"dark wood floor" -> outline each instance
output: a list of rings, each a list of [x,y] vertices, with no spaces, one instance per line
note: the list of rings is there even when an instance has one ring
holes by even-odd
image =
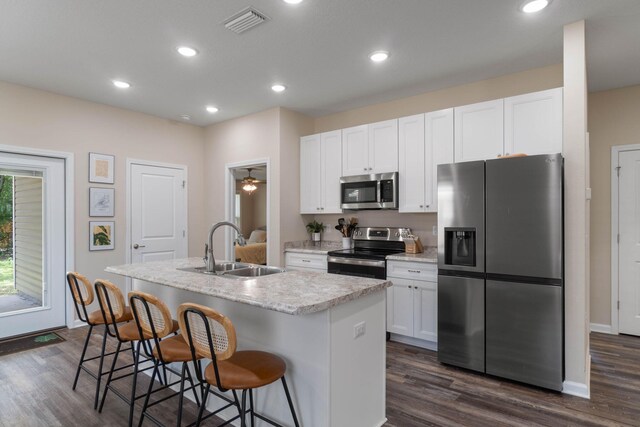
[[[588,400],[546,391],[467,372],[463,370],[438,364],[434,352],[392,342],[388,344],[387,407],[388,427],[441,426],[640,426],[640,338],[599,334],[592,334],[592,399]],[[66,342],[0,357],[0,426],[126,426],[127,406],[113,395],[108,396],[104,413],[100,415],[91,408],[95,381],[83,373],[76,391],[71,391],[71,383],[86,328],[60,331]],[[175,422],[177,400],[170,400],[159,405],[153,412],[169,426]],[[185,407],[185,422],[195,419],[196,406],[189,401]],[[98,349],[99,341],[96,336],[92,342],[94,351]],[[123,380],[121,386],[123,391],[127,390],[128,384]],[[142,376],[143,385],[148,385],[147,378]]]

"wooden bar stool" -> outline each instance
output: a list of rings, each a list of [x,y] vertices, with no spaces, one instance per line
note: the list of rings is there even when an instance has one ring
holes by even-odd
[[[192,389],[199,407],[200,403],[193,378],[188,368],[188,362],[192,362],[192,355],[189,347],[182,335],[170,335],[175,333],[176,320],[172,320],[168,307],[156,297],[148,293],[133,291],[128,295],[140,337],[151,337],[154,344],[152,351],[149,346],[143,345],[144,351],[154,364],[154,368],[146,395],[139,423],[140,427],[146,416],[157,425],[163,426],[160,422],[148,412],[149,408],[172,397],[179,396],[177,426],[181,426],[184,392]],[[181,390],[149,404],[151,394],[168,388],[179,384]],[[156,375],[160,378],[160,368],[163,368],[164,378],[164,385],[153,391]],[[166,369],[177,375],[181,378],[171,384],[167,382]],[[170,363],[181,363],[181,371],[179,372],[171,368]],[[185,380],[189,381],[190,387],[185,390]],[[195,366],[199,370],[200,364],[198,359]],[[200,388],[200,382],[196,385]]]
[[[252,427],[256,417],[275,426],[282,426],[255,411],[253,405],[253,390],[281,380],[295,426],[300,427],[285,378],[286,364],[282,358],[271,353],[260,351],[236,351],[237,343],[235,329],[230,319],[210,308],[192,303],[186,303],[179,306],[178,315],[182,333],[189,343],[194,358],[198,356],[212,360],[205,370],[203,380],[207,382],[196,425],[200,425],[207,398],[213,385],[222,392],[230,390],[233,392],[239,412],[242,427],[246,426],[245,414],[250,413]],[[242,390],[241,403],[237,400],[236,390]],[[247,409],[247,393],[249,394],[250,408]]]
[[[107,323],[107,333],[116,338],[118,342],[113,360],[111,365],[98,411],[102,411],[108,391],[110,390],[129,405],[128,427],[132,426],[136,400],[143,398],[146,394],[136,395],[137,377],[138,373],[152,368],[153,365],[140,370],[140,345],[147,345],[146,340],[153,338],[147,335],[142,339],[135,321],[120,325],[113,321]],[[123,295],[117,286],[107,280],[99,279],[95,283],[95,288],[101,310],[106,319],[116,319],[119,313],[123,312],[126,308]],[[134,363],[117,368],[116,367],[122,344],[130,343]],[[126,396],[111,385],[116,380],[132,376],[132,385],[130,395]],[[114,378],[114,373],[133,365],[133,371]],[[172,332],[178,331],[178,325],[176,321],[172,326]]]
[[[71,291],[77,315],[80,320],[88,324],[89,328],[77,368],[72,388],[75,391],[78,382],[80,371],[83,370],[96,380],[96,388],[94,400],[94,410],[98,405],[99,395],[102,376],[108,374],[108,370],[103,372],[103,366],[104,358],[113,354],[116,352],[105,353],[106,343],[108,335],[106,322],[101,310],[99,309],[89,313],[86,308],[94,301],[94,291],[88,279],[82,274],[75,272],[67,272],[67,281]],[[104,326],[101,351],[99,355],[90,358],[86,358],[86,353],[93,329],[95,326]],[[117,323],[126,322],[132,320],[132,314],[127,306],[114,321]],[[99,366],[97,374],[84,365],[84,364],[95,359],[99,359]]]

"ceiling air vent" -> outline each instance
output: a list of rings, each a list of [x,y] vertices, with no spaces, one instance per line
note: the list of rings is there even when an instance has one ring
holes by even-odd
[[[225,21],[224,24],[226,28],[238,34],[242,33],[260,24],[269,19],[266,15],[258,11],[252,7],[249,7],[237,13]]]

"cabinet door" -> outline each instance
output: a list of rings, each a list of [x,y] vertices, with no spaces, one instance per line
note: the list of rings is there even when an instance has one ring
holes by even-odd
[[[413,286],[412,281],[404,279],[394,278],[388,278],[393,282],[393,286],[387,288],[387,331],[393,333],[409,336],[413,336],[414,332],[413,325],[414,325],[413,312]]]
[[[399,213],[419,212],[423,212],[425,203],[425,174],[427,168],[425,162],[425,114],[420,114],[399,119],[398,125],[399,129]]]
[[[369,125],[369,173],[377,173],[398,172],[398,120],[394,119],[386,121],[375,123]]]
[[[321,138],[319,134],[302,137],[300,141],[300,213],[305,214],[313,214],[320,213],[321,203]]]
[[[530,155],[541,154],[552,154],[562,152],[562,120],[563,88],[554,89],[507,98],[504,100],[505,116],[505,154],[525,153]]]
[[[499,99],[455,108],[455,162],[460,162],[491,159],[503,155],[503,100]]]
[[[437,212],[437,166],[440,164],[448,164],[454,162],[454,118],[453,108],[441,110],[429,113],[425,115],[425,151],[426,155],[425,168],[425,210],[428,212]]]
[[[321,213],[343,213],[340,204],[340,178],[342,175],[342,134],[340,130],[323,133],[321,136],[321,167],[322,194]]]
[[[347,176],[360,175],[369,173],[369,156],[368,133],[368,124],[354,127],[342,130],[342,175]]]
[[[414,304],[413,310],[414,314],[414,337],[421,339],[437,342],[437,283],[433,282],[421,282],[415,281],[413,290]]]

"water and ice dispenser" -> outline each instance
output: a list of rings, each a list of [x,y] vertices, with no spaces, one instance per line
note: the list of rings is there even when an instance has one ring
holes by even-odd
[[[455,266],[461,266],[476,267],[476,228],[449,228],[445,227],[445,264]]]

